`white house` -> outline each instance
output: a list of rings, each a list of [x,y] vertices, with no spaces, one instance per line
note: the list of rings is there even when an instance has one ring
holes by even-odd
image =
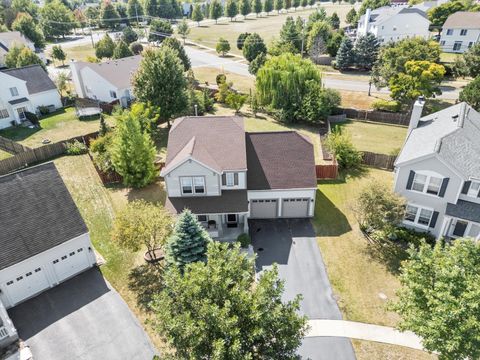
[[[475,44],[480,43],[480,12],[456,12],[448,17],[443,26],[440,39],[440,44],[444,52],[463,53]]]
[[[36,49],[33,42],[18,31],[12,31],[8,32],[0,32],[0,66],[4,66],[5,62],[5,57],[9,51],[13,47],[20,47],[24,46],[30,49],[34,52],[46,63],[46,57],[41,49]]]
[[[95,265],[96,261],[87,228],[71,196],[53,163],[47,163],[15,173],[0,177],[0,222],[1,226],[0,237],[0,300],[7,309],[56,285]]]
[[[46,72],[40,65],[32,65],[20,68],[7,69],[0,71],[0,101],[0,129],[11,126],[13,121],[18,124],[26,119],[25,112],[39,113],[39,107],[47,107],[51,112],[62,107],[60,95],[55,85]]]
[[[357,38],[366,34],[371,33],[377,37],[380,42],[398,41],[407,38],[417,37],[428,38],[430,35],[429,30],[430,22],[427,17],[426,13],[419,8],[415,7],[401,6],[386,6],[374,10],[368,9],[364,15],[359,19],[357,31]]]
[[[141,55],[133,56],[101,63],[93,63],[73,61],[70,64],[72,75],[72,80],[74,84],[77,95],[82,98],[87,98],[109,103],[119,101],[121,105],[125,107],[133,98],[133,88],[131,82],[131,78],[138,68],[141,60]]]
[[[177,214],[188,208],[194,213],[213,238],[229,240],[248,230],[248,219],[305,218],[314,216],[316,185],[314,151],[312,143],[302,135],[294,131],[253,133],[245,133],[243,118],[207,116],[209,117],[187,117],[176,119],[169,134],[166,165],[162,170],[161,174],[165,179],[167,193],[166,208]]]
[[[419,100],[415,104],[406,141],[396,161],[395,191],[408,200],[404,222],[406,226],[422,231],[429,232],[438,238],[444,237],[448,238],[471,237],[480,240],[480,114],[464,102],[421,118],[423,101]]]

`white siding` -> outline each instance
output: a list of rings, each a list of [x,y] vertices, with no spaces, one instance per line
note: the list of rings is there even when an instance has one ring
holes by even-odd
[[[224,190],[232,190],[245,189],[247,188],[246,177],[246,172],[236,172],[238,175],[238,185],[234,186],[227,186],[221,185],[221,189]]]
[[[282,199],[291,198],[310,198],[309,212],[308,216],[313,218],[315,207],[315,201],[316,189],[292,189],[288,190],[265,190],[267,191],[249,190],[248,193],[248,200],[261,199],[278,199],[278,216],[281,216],[282,212]]]
[[[444,52],[457,53],[463,53],[468,50],[470,42],[472,46],[480,41],[480,23],[478,29],[466,29],[468,34],[461,36],[461,30],[463,29],[457,28],[452,29],[452,35],[447,35],[449,29],[447,28],[442,29],[440,41],[441,46]],[[455,42],[461,42],[461,47],[455,51],[454,48]]]
[[[173,197],[178,197],[182,196],[180,185],[180,177],[197,176],[202,176],[205,178],[206,192],[200,196],[217,196],[220,195],[220,187],[221,181],[220,176],[216,173],[193,160],[187,160],[187,161],[173,170],[165,176],[165,179],[168,196]],[[201,195],[185,195],[188,196],[199,196]]]
[[[61,100],[59,92],[55,89],[54,89],[52,90],[51,90],[30,95],[30,100],[35,110],[37,110],[39,106],[47,106],[54,105],[56,110],[62,107]]]
[[[113,85],[90,68],[89,67],[85,67],[80,70],[80,76],[82,77],[84,92],[84,96],[88,98],[93,98],[102,101],[107,102],[111,102],[117,99],[120,95],[120,89]],[[110,91],[115,91],[117,96],[118,97],[114,98],[110,95]],[[123,76],[120,73],[119,76]]]

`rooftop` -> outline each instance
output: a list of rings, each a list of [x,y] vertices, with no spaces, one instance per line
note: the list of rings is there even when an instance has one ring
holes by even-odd
[[[382,23],[387,20],[396,15],[399,14],[415,13],[427,19],[427,14],[418,7],[400,6],[385,6],[378,8],[371,11],[369,23],[374,24],[372,23],[378,24]],[[363,22],[365,18],[365,15],[361,15],[360,22]]]
[[[21,80],[26,81],[27,91],[28,89],[29,94],[33,94],[56,89],[54,82],[49,78],[48,74],[40,65],[36,64],[37,65],[31,65],[19,68],[15,68],[2,70],[2,72],[8,75],[12,76]]]
[[[452,28],[473,29],[480,29],[480,12],[472,12],[460,11],[454,13],[448,17],[443,26],[444,29]]]
[[[15,44],[18,45],[28,45],[32,43],[29,39],[24,36],[18,31],[9,31],[5,32],[0,32],[0,43],[1,43],[8,48]]]
[[[187,197],[167,197],[165,207],[174,214],[180,213],[185,209],[190,209],[193,213],[200,214],[238,213],[244,212],[248,212],[247,190],[223,190],[221,196],[207,196],[197,197],[193,196]]]

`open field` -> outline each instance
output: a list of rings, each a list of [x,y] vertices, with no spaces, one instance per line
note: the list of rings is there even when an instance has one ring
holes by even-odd
[[[250,89],[254,89],[255,77],[251,76],[251,77],[240,75],[226,71],[223,71],[227,78],[227,82],[233,82],[233,87],[237,90],[244,93],[249,93]],[[196,79],[201,83],[207,82],[210,84],[216,84],[216,76],[222,72],[222,70],[217,68],[211,67],[198,67],[193,69]]]
[[[86,61],[89,56],[95,57],[95,51],[92,46],[91,44],[86,44],[84,45],[80,45],[72,47],[69,47],[65,48],[66,56],[67,60],[73,59],[79,61]]]

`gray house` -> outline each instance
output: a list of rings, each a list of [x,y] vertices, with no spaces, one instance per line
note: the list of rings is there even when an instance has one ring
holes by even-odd
[[[396,161],[395,191],[406,198],[408,202],[404,222],[406,226],[430,233],[439,238],[443,237],[447,238],[470,237],[480,240],[480,114],[464,102],[421,118],[424,101],[418,100],[415,104],[406,141]]]

